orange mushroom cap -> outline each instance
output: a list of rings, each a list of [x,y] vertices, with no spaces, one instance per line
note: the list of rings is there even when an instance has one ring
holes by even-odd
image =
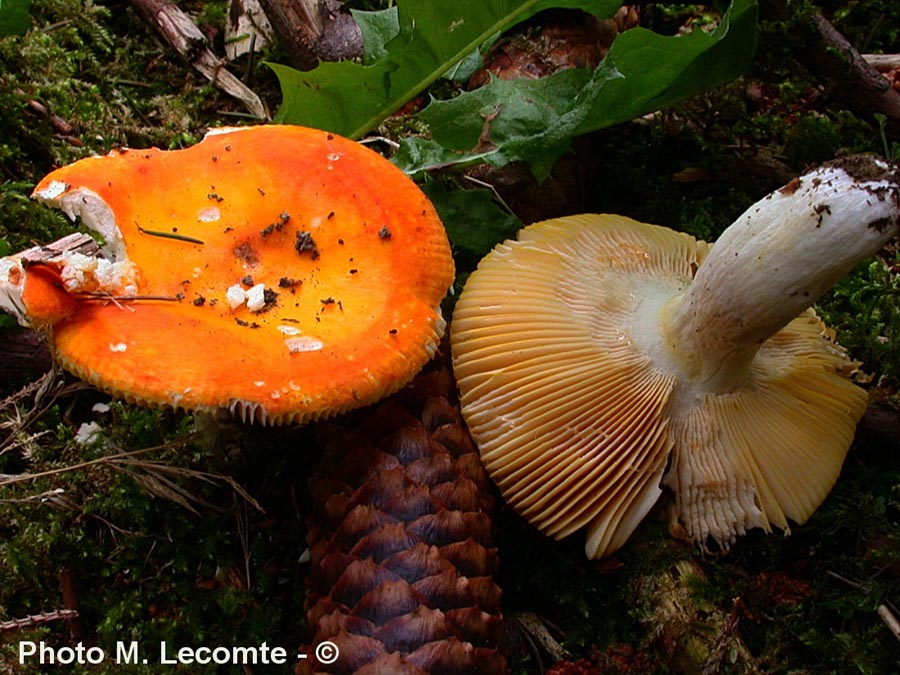
[[[37,186],[34,196],[81,220],[105,238],[104,253],[111,262],[102,274],[90,264],[58,261],[69,291],[100,291],[114,296],[107,302],[93,295],[51,327],[51,346],[62,366],[99,388],[134,402],[196,410],[228,409],[242,418],[266,423],[303,422],[369,403],[403,386],[432,356],[445,326],[439,306],[453,279],[454,267],[445,231],[432,205],[413,182],[381,156],[356,143],[322,131],[290,126],[262,126],[211,131],[198,145],[182,150],[121,150],[80,161],[51,173]]]
[[[44,265],[35,265],[29,268],[23,279],[22,302],[28,313],[32,326],[39,330],[53,325],[72,316],[77,310],[78,303],[76,298],[66,290],[57,270],[54,266]]]

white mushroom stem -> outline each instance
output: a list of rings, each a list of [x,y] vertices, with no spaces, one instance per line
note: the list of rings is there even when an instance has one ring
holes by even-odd
[[[811,305],[857,264],[878,251],[897,234],[900,226],[900,171],[875,157],[857,156],[818,167],[752,206],[722,234],[698,270],[690,287],[671,303],[663,320],[663,334],[676,362],[688,374],[698,392],[719,393],[733,391],[742,385],[757,351],[764,342]]]

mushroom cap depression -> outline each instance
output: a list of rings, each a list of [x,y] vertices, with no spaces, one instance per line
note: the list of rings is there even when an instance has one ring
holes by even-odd
[[[59,292],[73,293],[79,300],[76,310],[58,301],[65,311],[49,330],[51,349],[63,367],[103,390],[139,403],[205,411],[228,409],[242,418],[267,423],[302,422],[370,403],[404,385],[433,355],[445,326],[439,306],[453,280],[454,269],[446,234],[433,206],[411,180],[378,154],[354,142],[325,132],[288,125],[212,130],[199,144],[179,151],[118,149],[107,156],[85,159],[50,173],[37,187],[34,195],[101,234],[104,258],[65,255],[48,264],[59,274]]]
[[[508,502],[544,533],[560,538],[587,527],[586,555],[597,558],[621,546],[657,500],[672,455],[696,453],[691,468],[716,477],[717,499],[707,500],[698,492],[681,496],[684,510],[702,512],[696,519],[727,547],[731,522],[787,528],[787,519],[804,522],[834,483],[866,402],[866,393],[847,379],[853,365],[811,311],[806,311],[767,341],[759,350],[740,389],[720,394],[696,390],[664,343],[658,319],[672,299],[683,295],[712,247],[686,234],[613,215],[582,215],[541,222],[522,229],[517,239],[497,246],[470,277],[453,313],[451,345],[464,416],[480,449],[483,462]],[[710,532],[690,532],[701,543]],[[729,522],[719,530],[714,526],[718,518]],[[753,518],[735,514],[743,509]]]

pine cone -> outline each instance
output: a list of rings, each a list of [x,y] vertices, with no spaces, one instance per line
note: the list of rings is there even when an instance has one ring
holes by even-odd
[[[306,598],[307,619],[312,631],[307,659],[298,666],[298,674],[415,675],[500,674],[507,670],[500,649],[506,631],[500,612],[500,589],[493,579],[499,559],[493,541],[491,514],[494,505],[489,482],[452,396],[454,380],[446,369],[416,378],[413,385],[376,407],[349,428],[348,417],[323,427],[324,458],[310,485],[315,509],[308,539],[312,555]],[[340,655],[333,664],[322,664],[314,657],[314,646],[327,640],[337,645]]]

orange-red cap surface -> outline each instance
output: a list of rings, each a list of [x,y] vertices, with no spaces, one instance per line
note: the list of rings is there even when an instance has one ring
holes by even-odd
[[[136,286],[111,290],[116,294],[154,298],[116,301],[81,300],[75,313],[52,326],[52,347],[63,366],[102,389],[136,402],[202,410],[228,409],[243,418],[270,423],[310,420],[369,403],[402,386],[432,355],[445,325],[438,306],[453,281],[453,264],[446,235],[434,208],[413,182],[381,156],[356,143],[325,132],[291,126],[260,126],[211,132],[199,144],[179,151],[125,150],[80,161],[51,173],[36,188],[35,195],[101,232],[109,256],[134,263]]]

